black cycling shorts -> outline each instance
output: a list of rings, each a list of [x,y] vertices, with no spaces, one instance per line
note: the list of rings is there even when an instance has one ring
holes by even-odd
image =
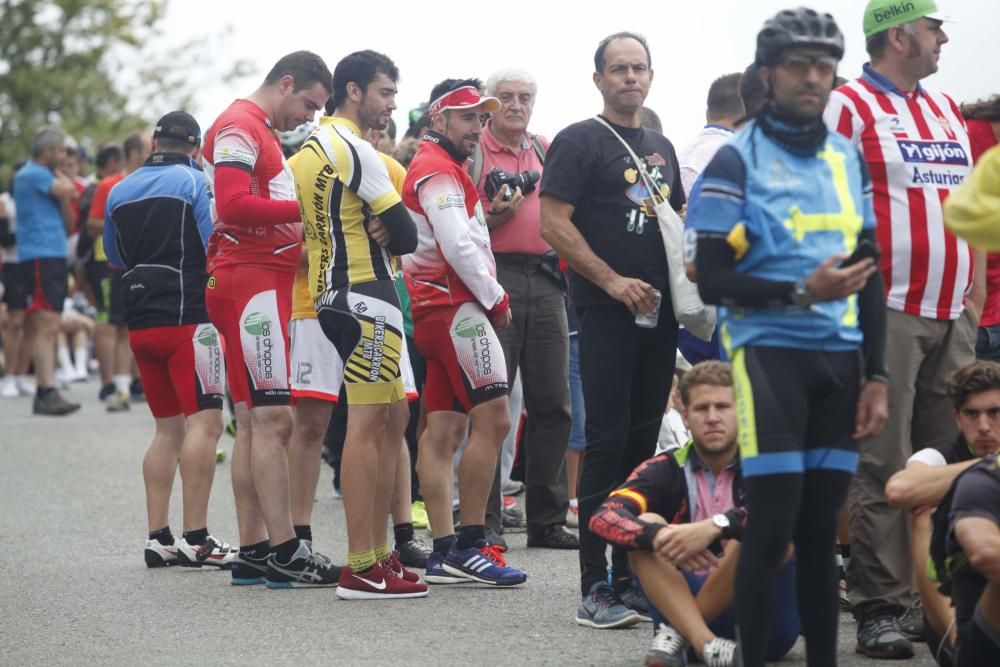
[[[801,473],[813,469],[839,470],[854,474],[858,460],[857,447],[853,434],[860,383],[860,357],[857,351],[836,352],[757,346],[747,346],[733,351],[732,360],[734,392],[737,404],[740,452],[743,475],[747,477],[772,474]]]
[[[20,263],[28,300],[27,311],[34,311],[46,310],[61,313],[68,290],[68,277],[67,260],[63,258],[40,258]]]
[[[25,265],[15,262],[3,263],[2,272],[2,280],[4,288],[3,303],[5,303],[10,311],[19,311],[27,308],[29,294],[24,275]],[[26,266],[30,269],[30,265]]]

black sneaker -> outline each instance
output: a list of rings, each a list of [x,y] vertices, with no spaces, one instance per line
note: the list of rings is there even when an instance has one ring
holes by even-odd
[[[37,415],[52,416],[63,416],[74,412],[80,409],[80,404],[67,401],[54,389],[43,397],[36,394],[33,403],[33,413]]]
[[[518,532],[523,531],[526,526],[524,512],[517,508],[512,506],[512,507],[503,508],[501,512],[501,525],[505,531]]]
[[[254,558],[245,552],[238,552],[232,561],[231,568],[231,585],[252,585],[265,583],[265,579],[268,571],[267,564],[268,560],[268,556],[264,556],[260,558]]]
[[[427,565],[427,560],[432,550],[428,545],[415,536],[414,538],[405,542],[395,544],[395,549],[399,555],[399,559],[405,567],[418,568],[424,569]]]
[[[643,622],[652,622],[650,611],[650,605],[642,589],[632,580],[629,586],[623,590],[617,592],[618,596],[625,605],[637,613]]]
[[[573,550],[579,548],[579,541],[576,535],[570,532],[561,524],[552,524],[536,532],[529,532],[527,540],[527,546],[534,548],[565,549]]]
[[[112,382],[101,387],[99,391],[99,400],[103,401],[105,400],[116,392],[116,386]]]
[[[912,658],[914,654],[911,641],[904,636],[900,627],[899,620],[892,612],[882,612],[869,615],[858,623],[856,652],[871,658],[884,659],[905,659]]]
[[[914,595],[913,600],[906,610],[899,618],[900,627],[904,636],[912,642],[921,642],[925,641],[924,634],[924,618],[921,601],[918,595]]]
[[[132,401],[141,402],[145,401],[146,399],[142,382],[140,378],[135,378],[130,382],[129,392],[129,396]]]
[[[269,589],[281,589],[311,587],[333,587],[338,585],[339,581],[341,568],[334,565],[324,556],[312,553],[305,541],[300,540],[298,549],[288,563],[279,563],[274,553],[268,557],[267,566],[266,584]]]

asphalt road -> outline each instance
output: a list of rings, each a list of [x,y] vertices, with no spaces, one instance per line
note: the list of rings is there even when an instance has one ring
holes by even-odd
[[[599,631],[576,626],[577,554],[526,548],[524,535],[508,535],[510,562],[530,572],[527,585],[504,591],[470,584],[433,589],[427,599],[390,602],[348,602],[337,600],[332,589],[270,591],[264,587],[230,587],[228,573],[174,568],[147,570],[142,557],[146,528],[141,462],[153,425],[146,404],[134,405],[130,413],[108,415],[96,400],[97,385],[92,380],[67,392],[85,405],[78,414],[64,418],[32,417],[30,398],[0,399],[0,599],[0,664],[89,665],[150,664],[324,664],[328,665],[471,664],[639,665],[652,635],[649,623],[625,630]],[[330,469],[323,469],[314,517],[316,547],[341,562],[346,550],[341,502],[332,498]],[[218,465],[208,525],[214,535],[232,543],[237,541],[228,462]],[[841,665],[877,665],[853,653],[855,623],[841,615]],[[178,478],[171,515],[175,534],[181,532]],[[805,665],[802,640],[781,665]],[[918,657],[905,664],[923,667],[933,664],[924,646],[918,644]],[[222,447],[232,449],[232,439],[223,435]]]

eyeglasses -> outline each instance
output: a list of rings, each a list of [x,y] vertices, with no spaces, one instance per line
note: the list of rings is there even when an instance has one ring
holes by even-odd
[[[779,65],[796,74],[806,74],[810,68],[815,67],[820,75],[827,76],[835,72],[839,61],[835,57],[828,55],[789,54],[780,59]]]
[[[964,408],[960,410],[963,417],[971,421],[978,420],[981,414],[985,413],[987,417],[990,421],[1000,420],[1000,407],[991,407],[982,410],[970,408]]]

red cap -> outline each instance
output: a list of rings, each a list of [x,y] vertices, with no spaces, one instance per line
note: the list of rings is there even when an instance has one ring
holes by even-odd
[[[450,109],[472,108],[482,106],[488,113],[496,113],[501,107],[500,101],[494,97],[485,97],[481,95],[478,89],[472,86],[464,86],[444,94],[429,104],[429,113],[438,113]]]

